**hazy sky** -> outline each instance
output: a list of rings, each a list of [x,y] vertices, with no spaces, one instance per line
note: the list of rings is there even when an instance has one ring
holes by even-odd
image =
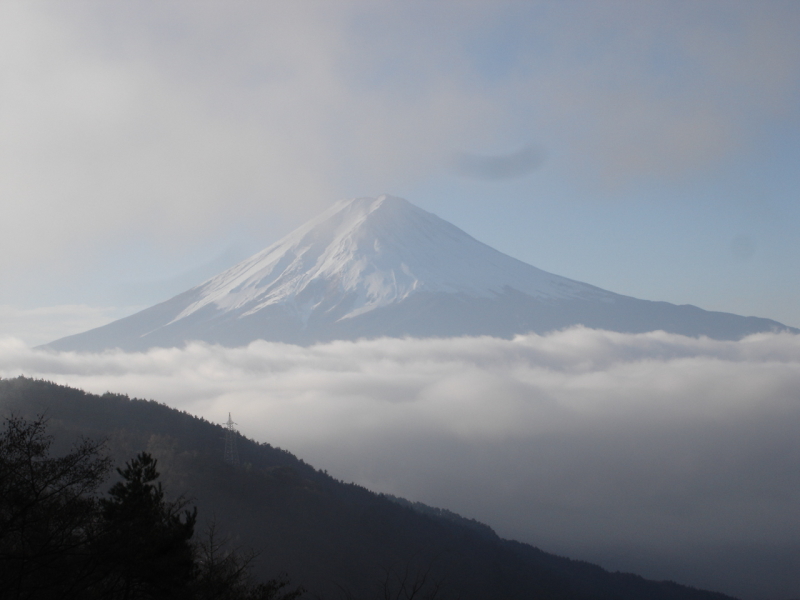
[[[273,2],[26,2],[0,3],[0,333],[38,344],[170,297],[269,244],[340,198],[388,193],[402,196],[452,222],[482,241],[538,267],[620,293],[766,317],[800,327],[800,205],[800,149],[800,4],[793,2]]]

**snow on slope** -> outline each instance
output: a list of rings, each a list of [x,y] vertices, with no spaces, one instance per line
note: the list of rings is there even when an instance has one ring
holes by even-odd
[[[173,321],[178,321],[211,304],[221,311],[236,311],[245,317],[273,304],[290,304],[304,323],[315,309],[325,308],[328,312],[348,301],[344,320],[405,299],[417,292],[461,293],[475,297],[491,297],[511,288],[537,298],[597,298],[606,294],[597,288],[547,273],[501,253],[476,240],[458,228],[402,199],[384,195],[377,198],[343,200],[268,248],[196,288],[200,297],[181,312]]]
[[[755,332],[791,330],[777,321],[705,311],[696,307],[635,299],[547,273],[490,248],[449,223],[399,198],[383,196],[342,201],[267,249],[198,286],[161,303],[104,326],[55,341],[45,347],[56,350],[99,351],[114,347],[136,352],[154,347],[177,347],[194,340],[234,347],[260,339],[302,345],[338,340],[384,337],[445,337],[471,335],[507,337],[530,332],[544,333],[576,325],[625,332],[665,331],[687,335],[706,335],[716,339],[737,339]]]

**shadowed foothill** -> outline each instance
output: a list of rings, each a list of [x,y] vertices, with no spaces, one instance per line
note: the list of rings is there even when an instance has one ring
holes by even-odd
[[[208,555],[223,536],[239,547],[255,549],[256,555],[237,554],[233,566],[220,554],[220,571],[248,564],[263,586],[240,579],[242,594],[260,590],[264,595],[220,595],[224,598],[294,598],[284,579],[270,579],[284,572],[312,598],[415,598],[627,600],[723,600],[729,597],[665,582],[651,582],[635,575],[608,572],[590,564],[552,555],[525,544],[499,538],[490,528],[450,512],[373,493],[361,487],[336,480],[282,450],[238,436],[239,468],[225,461],[224,428],[154,402],[109,393],[99,396],[42,381],[19,378],[0,381],[0,411],[8,418],[2,444],[2,485],[14,484],[14,432],[33,426],[34,455],[25,459],[42,466],[81,455],[90,467],[83,487],[65,498],[65,503],[80,501],[88,518],[99,514],[100,542],[110,544],[98,558],[90,552],[80,560],[121,559],[105,563],[108,575],[92,585],[113,590],[112,599],[135,587],[143,592],[126,597],[177,597],[169,589],[190,590],[199,576],[212,581],[220,572],[206,572],[214,564]],[[19,541],[27,543],[26,534],[0,529],[0,547],[7,556],[21,556],[38,564],[39,554],[20,552]],[[116,464],[127,463],[105,495],[101,493],[109,466],[105,451]],[[191,543],[193,530],[207,530],[200,542]],[[210,584],[197,589],[195,597],[204,598]],[[53,576],[67,564],[52,563]],[[71,446],[79,436],[94,440]]]

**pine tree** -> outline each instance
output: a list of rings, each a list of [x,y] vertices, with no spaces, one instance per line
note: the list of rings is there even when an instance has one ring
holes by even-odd
[[[173,502],[166,501],[160,482],[156,483],[158,476],[157,461],[147,453],[142,453],[117,472],[123,478],[108,491],[108,498],[101,499],[100,508],[105,530],[99,549],[110,570],[103,586],[103,595],[129,600],[166,598],[177,599],[185,597],[193,575],[194,559],[191,541],[196,520],[196,509],[187,511],[183,498]]]
[[[95,493],[110,468],[110,460],[101,454],[102,443],[83,439],[78,441],[68,454],[58,457],[48,455],[53,440],[46,432],[46,420],[42,415],[31,421],[12,416],[6,419],[4,430],[0,434],[0,582],[0,595],[4,598],[82,598],[91,585],[97,565],[89,544],[97,530],[97,504]]]
[[[188,510],[186,500],[167,501],[159,479],[156,461],[150,454],[142,453],[117,471],[121,478],[102,499],[95,494],[110,469],[110,460],[103,455],[103,443],[80,439],[66,456],[50,457],[51,437],[46,434],[46,421],[42,416],[31,422],[11,416],[0,433],[0,600],[292,600],[302,595],[302,589],[287,589],[290,581],[283,577],[263,583],[253,582],[250,571],[253,553],[227,549],[210,530],[207,541],[193,541],[197,510]]]

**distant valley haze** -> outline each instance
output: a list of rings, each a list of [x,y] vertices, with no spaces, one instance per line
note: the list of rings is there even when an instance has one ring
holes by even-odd
[[[150,398],[219,424],[231,414],[244,435],[288,450],[332,477],[478,519],[507,537],[568,557],[753,600],[800,599],[800,201],[800,5],[795,2],[470,2],[193,3],[144,1],[135,3],[5,2],[0,13],[0,378],[35,377],[87,390]]]

